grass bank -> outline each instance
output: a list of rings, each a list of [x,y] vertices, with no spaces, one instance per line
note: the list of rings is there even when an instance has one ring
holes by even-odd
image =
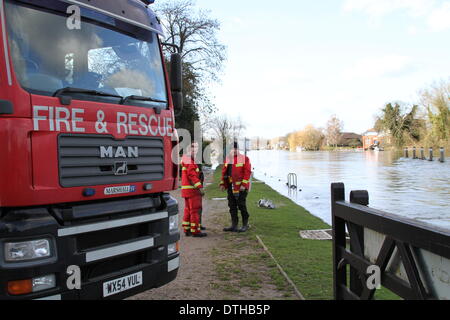
[[[308,240],[300,238],[299,231],[304,230],[329,229],[330,226],[291,200],[281,195],[267,185],[259,181],[254,181],[246,203],[250,213],[250,222],[251,228],[249,232],[244,234],[231,234],[227,236],[231,240],[244,239],[252,243],[257,242],[256,235],[259,235],[272,254],[295,284],[306,299],[310,300],[322,300],[333,299],[332,280],[332,241],[326,241]],[[218,181],[220,181],[220,167],[214,173],[214,183],[206,188],[207,198],[221,198],[226,197],[226,193],[220,191],[218,187]],[[258,200],[263,198],[272,200],[276,206],[275,211],[258,207]],[[392,299],[396,297],[383,289],[378,291],[376,297],[380,299]],[[223,214],[222,223],[228,227],[230,221],[228,211]]]
[[[247,204],[250,214],[250,220],[251,230],[243,236],[256,240],[258,234],[288,275],[307,299],[333,299],[332,284],[332,261],[331,257],[332,249],[330,241],[316,241],[300,239],[299,230],[310,230],[331,228],[327,224],[290,200],[275,191],[265,184],[255,180],[247,200]],[[208,198],[215,198],[226,197],[226,194],[220,191],[217,186],[220,179],[220,171],[216,170],[214,174],[214,183],[206,189]],[[258,200],[263,198],[269,199],[273,201],[277,208],[276,210],[270,210],[257,207]],[[229,213],[225,214],[224,220],[226,224],[230,223]]]

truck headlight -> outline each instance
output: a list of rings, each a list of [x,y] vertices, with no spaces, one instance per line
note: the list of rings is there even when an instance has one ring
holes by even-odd
[[[178,215],[174,215],[169,217],[169,230],[170,232],[179,230],[178,229],[178,226],[179,222]]]
[[[169,244],[168,247],[168,255],[171,255],[176,253],[179,252],[179,243],[177,242],[178,243]]]
[[[54,288],[56,287],[56,279],[55,274],[50,274],[50,275],[33,278],[31,279],[15,281],[8,281],[8,293],[11,295],[21,295],[28,294],[34,292],[38,292]]]
[[[50,289],[56,287],[56,278],[54,274],[53,274],[45,276],[39,277],[37,277],[32,279],[32,288],[33,292],[37,292]]]
[[[22,261],[33,260],[52,256],[50,242],[48,239],[41,239],[39,240],[27,241],[23,242],[7,243],[4,244],[5,260],[8,262],[17,262]]]

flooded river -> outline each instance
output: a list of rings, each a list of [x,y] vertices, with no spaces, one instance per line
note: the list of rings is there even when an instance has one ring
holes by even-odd
[[[450,157],[443,164],[436,160],[430,161],[407,159],[394,152],[300,152],[296,153],[285,151],[251,151],[249,154],[256,178],[263,181],[282,194],[287,196],[326,222],[331,224],[330,203],[330,184],[334,182],[341,182],[345,183],[347,202],[350,190],[368,190],[369,194],[370,207],[409,217],[450,229]],[[289,195],[289,190],[286,185],[288,173],[297,173],[299,188],[303,190]]]

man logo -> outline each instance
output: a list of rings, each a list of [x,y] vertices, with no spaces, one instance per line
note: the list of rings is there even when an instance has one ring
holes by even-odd
[[[127,162],[115,162],[114,165],[114,173],[116,176],[120,176],[127,175],[128,173],[128,167]]]
[[[100,146],[100,158],[138,158],[139,156],[139,147],[127,147],[127,148],[120,146],[116,147],[108,146]]]

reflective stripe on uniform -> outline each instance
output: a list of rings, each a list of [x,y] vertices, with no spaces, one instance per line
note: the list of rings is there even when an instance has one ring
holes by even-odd
[[[187,171],[187,168],[186,167],[182,167],[182,171]]]
[[[190,229],[192,233],[196,233],[201,231],[201,227],[199,223],[198,225],[195,223],[191,223]]]
[[[200,169],[198,168],[197,167],[196,172],[200,172]]]
[[[185,230],[189,230],[190,228],[190,222],[183,222],[182,225]]]
[[[244,180],[243,179],[242,183],[246,184],[250,182],[248,180]]]
[[[191,190],[196,188],[193,186],[182,186],[181,189],[184,190]]]
[[[201,182],[199,182],[195,184],[194,187],[197,188],[200,186],[201,186]]]
[[[236,183],[234,184],[238,186],[242,184],[242,182],[236,182]]]
[[[238,164],[237,163],[235,167],[237,167],[235,168],[242,167],[244,166],[244,163],[239,163]]]

